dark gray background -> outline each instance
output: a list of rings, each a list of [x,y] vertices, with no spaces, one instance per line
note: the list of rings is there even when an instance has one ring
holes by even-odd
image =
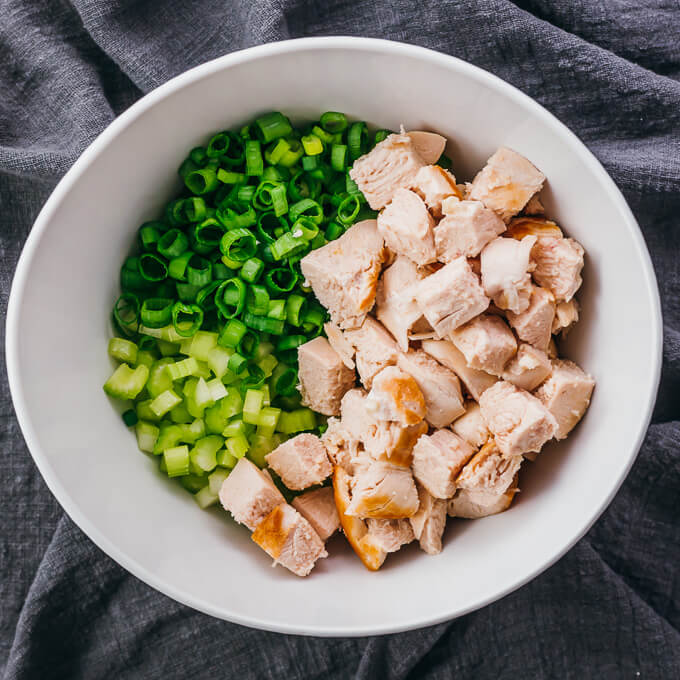
[[[386,1],[218,0],[0,0],[0,288],[2,325],[14,266],[33,220],[54,185],[90,141],[120,112],[142,95],[187,68],[230,51],[268,41],[309,35],[342,34],[374,36],[420,44],[463,58],[497,74],[541,102],[586,142],[621,187],[640,223],[655,263],[664,306],[665,344],[663,381],[650,432],[634,468],[611,506],[585,538],[556,565],[524,588],[495,604],[453,622],[406,634],[371,639],[323,640],[263,633],[222,622],[192,611],[151,590],[108,559],[65,516],[44,485],[29,456],[14,417],[3,365],[0,410],[0,674],[5,678],[452,678],[454,673],[463,678],[678,678],[680,665],[680,536],[678,513],[680,494],[680,282],[678,273],[680,190],[680,4],[675,0],[572,0]]]

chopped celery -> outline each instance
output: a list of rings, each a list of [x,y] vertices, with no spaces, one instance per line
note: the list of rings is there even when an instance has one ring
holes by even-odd
[[[189,472],[189,448],[185,445],[165,449],[163,452],[163,459],[167,469],[167,473],[169,477],[175,477],[187,475]]]
[[[217,346],[218,333],[198,330],[192,337],[187,351],[188,355],[196,359],[204,362],[208,361],[210,351]]]
[[[216,346],[208,352],[207,363],[209,367],[213,372],[215,376],[221,380],[228,372],[228,362],[230,357],[233,353],[233,350],[219,346]]]
[[[212,434],[221,434],[228,422],[228,418],[222,415],[220,402],[215,404],[215,405],[208,408],[204,411],[204,416],[206,431]]]
[[[205,425],[204,420],[198,418],[189,423],[179,424],[182,431],[182,435],[180,441],[187,443],[193,443],[198,439],[205,435]]]
[[[218,378],[214,378],[206,382],[208,388],[210,392],[211,397],[214,402],[218,402],[227,395],[227,390],[223,383]]]
[[[266,341],[261,341],[258,345],[256,349],[254,358],[256,361],[260,361],[264,358],[272,353],[274,349],[273,343]]]
[[[111,357],[121,362],[131,364],[135,364],[137,361],[138,347],[134,342],[121,338],[114,337],[110,339],[108,346],[108,352]]]
[[[244,435],[240,434],[233,437],[231,437],[225,440],[225,447],[231,455],[238,459],[242,458],[247,453],[249,446],[248,441]]]
[[[163,357],[171,357],[177,355],[179,352],[179,345],[174,342],[169,342],[163,339],[158,339],[157,344],[159,351]]]
[[[234,387],[228,387],[226,396],[220,400],[220,413],[226,418],[230,418],[235,415],[241,413],[243,408],[243,400],[239,390]]]
[[[169,413],[170,419],[175,423],[180,424],[184,424],[191,423],[194,417],[189,413],[185,401],[182,401],[181,403],[171,409]]]
[[[247,435],[248,430],[246,425],[241,418],[236,419],[227,424],[221,434],[226,438],[233,437],[239,435]]]
[[[217,466],[216,454],[222,447],[224,442],[223,438],[217,435],[210,435],[197,440],[190,453],[193,463],[198,467],[206,472],[212,471]]]
[[[202,361],[197,361],[198,368],[196,375],[197,377],[201,377],[206,380],[212,378],[212,373],[210,368],[206,362]]]
[[[138,447],[142,452],[152,453],[160,432],[159,428],[151,423],[140,420],[135,427]]]
[[[183,433],[181,427],[175,424],[164,424],[166,425],[161,425],[159,435],[152,452],[157,455],[162,453],[165,449],[173,447],[180,443]]]
[[[274,369],[278,363],[278,361],[274,355],[270,354],[261,359],[257,362],[257,366],[262,370],[266,378],[268,378],[271,376]]]
[[[219,466],[231,469],[236,465],[238,459],[235,457],[225,449],[221,449],[217,454],[217,463]]]
[[[272,437],[259,434],[254,434],[250,440],[250,445],[247,456],[250,460],[260,468],[264,468],[266,464],[265,456],[276,448],[277,445]]]
[[[103,386],[105,393],[112,397],[123,399],[134,399],[142,390],[145,386],[149,375],[149,370],[146,366],[142,365],[133,369],[128,365],[122,362]]]
[[[260,388],[263,393],[264,397],[263,398],[263,406],[266,407],[271,405],[271,401],[269,385],[265,384]]]
[[[289,412],[281,412],[276,429],[276,430],[285,434],[292,434],[298,432],[309,430],[313,430],[316,426],[316,418],[315,413],[311,410],[306,408],[302,408]]]
[[[271,437],[274,433],[280,416],[282,411],[280,409],[268,406],[264,406],[259,413],[257,426],[257,434],[266,437]]]
[[[188,377],[197,375],[199,371],[198,363],[194,357],[190,357],[176,362],[170,363],[165,366],[165,371],[172,381],[174,381]]]
[[[155,422],[159,422],[162,420],[162,416],[158,416],[155,412],[151,410],[150,405],[153,400],[149,399],[147,400],[139,401],[135,403],[135,410],[139,419],[142,420],[146,420]]]
[[[158,396],[164,392],[173,388],[173,382],[166,370],[168,365],[172,364],[173,360],[169,358],[162,358],[154,363],[150,369],[149,379],[146,386],[150,396],[154,398]]]
[[[229,471],[224,469],[217,469],[208,476],[210,489],[212,493],[216,495],[218,494],[224,481],[229,475]]]
[[[147,335],[171,343],[181,343],[184,338],[178,334],[173,325],[169,325],[161,328],[149,328],[140,324],[139,330],[138,328],[140,334]]]
[[[258,424],[260,410],[262,409],[265,396],[263,390],[248,389],[245,396],[243,408],[243,418],[244,422],[256,425]]]
[[[205,486],[205,487],[194,494],[194,498],[201,509],[205,509],[211,506],[216,504],[218,501],[218,496],[215,494],[213,494],[209,486]]]
[[[215,401],[212,396],[211,391],[207,383],[202,376],[197,382],[194,393],[194,399],[198,408],[205,408],[214,405]]]
[[[184,488],[192,493],[196,493],[201,489],[206,486],[206,482],[210,481],[206,475],[193,474],[191,472],[189,475],[183,476],[178,480]]]
[[[182,398],[172,390],[166,390],[155,398],[150,405],[151,410],[159,416],[162,416],[182,401]]]
[[[140,350],[137,352],[136,365],[144,365],[150,368],[156,360],[156,356],[153,352],[146,350]]]

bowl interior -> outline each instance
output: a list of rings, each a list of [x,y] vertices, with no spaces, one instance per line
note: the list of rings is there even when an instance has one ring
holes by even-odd
[[[250,625],[289,632],[346,635],[395,631],[453,617],[499,597],[549,565],[585,531],[613,495],[633,460],[649,417],[659,371],[659,324],[658,297],[646,249],[629,210],[610,179],[578,140],[540,107],[506,84],[464,63],[419,48],[367,40],[325,39],[276,44],[225,57],[180,77],[143,100],[112,125],[81,158],[56,191],[36,223],[19,268],[11,300],[8,329],[8,365],[17,412],[32,453],[53,492],[75,521],[110,555],[142,579],[175,598],[214,615]],[[565,344],[566,354],[595,376],[598,384],[587,417],[567,441],[547,447],[535,463],[525,463],[518,502],[505,514],[474,522],[450,521],[442,554],[429,558],[412,546],[389,559],[379,574],[368,573],[339,538],[331,541],[330,554],[306,580],[277,568],[222,511],[202,512],[186,492],[164,479],[153,460],[138,452],[133,436],[100,388],[113,367],[106,356],[110,307],[117,294],[118,270],[140,222],[155,217],[177,183],[175,169],[188,150],[214,131],[238,125],[271,108],[282,110],[298,121],[317,117],[323,110],[340,110],[383,128],[433,129],[447,136],[458,180],[470,179],[499,144],[510,146],[531,159],[549,177],[545,193],[548,212],[586,248],[587,261],[581,293],[582,319]]]

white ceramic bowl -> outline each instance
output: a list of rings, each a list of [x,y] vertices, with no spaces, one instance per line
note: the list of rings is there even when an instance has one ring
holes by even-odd
[[[534,101],[494,76],[454,58],[413,46],[369,39],[323,38],[283,42],[237,52],[194,69],[168,82],[131,107],[95,140],[60,183],[41,212],[26,243],[11,292],[7,330],[8,372],[17,415],[32,455],[52,492],[67,512],[98,546],[139,578],[168,595],[201,611],[246,625],[285,632],[319,635],[366,635],[414,628],[459,616],[503,596],[546,569],[584,534],[611,500],[633,462],[649,422],[660,373],[661,321],[658,293],[650,260],[638,227],[621,194],[595,158],[571,132]],[[117,294],[118,270],[140,223],[155,216],[177,184],[175,168],[188,150],[214,131],[238,125],[270,109],[283,110],[297,120],[316,118],[324,110],[340,110],[384,128],[433,129],[447,136],[458,179],[469,179],[498,145],[509,145],[533,161],[550,179],[544,193],[549,214],[586,247],[587,261],[581,293],[582,321],[568,338],[567,353],[598,379],[588,416],[566,442],[547,447],[535,464],[525,463],[520,498],[507,513],[482,520],[450,522],[442,554],[430,558],[412,546],[389,558],[380,573],[369,573],[338,537],[330,545],[331,558],[323,560],[308,579],[299,579],[271,562],[223,512],[202,512],[187,493],[161,476],[154,461],[139,453],[133,437],[100,387],[113,368],[106,356],[110,307]]]

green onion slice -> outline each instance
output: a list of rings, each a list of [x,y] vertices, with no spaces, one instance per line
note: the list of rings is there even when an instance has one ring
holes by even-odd
[[[177,334],[183,337],[191,337],[199,330],[203,322],[204,314],[203,310],[196,304],[187,305],[177,300],[172,307],[172,323]]]
[[[254,234],[246,229],[238,228],[226,232],[222,237],[220,244],[220,250],[222,254],[231,260],[239,262],[243,262],[254,256],[257,250],[257,242]]]
[[[140,318],[143,325],[149,328],[161,328],[168,325],[171,321],[174,301],[168,298],[148,298],[142,302],[140,313]]]

